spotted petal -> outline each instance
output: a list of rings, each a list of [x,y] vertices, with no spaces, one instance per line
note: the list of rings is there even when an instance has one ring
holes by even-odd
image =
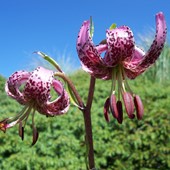
[[[159,56],[164,46],[164,45],[166,38],[167,29],[165,20],[164,16],[162,12],[161,12],[156,15],[156,33],[155,38],[150,48],[144,57],[142,61],[138,67],[142,67],[143,69],[144,70],[154,63],[155,63],[155,62]]]
[[[19,89],[20,86],[26,82],[30,75],[30,73],[26,71],[18,71],[16,72],[10,76],[6,83],[5,88],[6,93],[11,97],[17,100],[20,104],[24,104],[26,102],[22,93]]]
[[[116,65],[120,62],[125,61],[130,61],[132,58],[132,56],[134,48],[134,41],[133,34],[129,27],[125,26],[121,26],[121,27],[110,30],[111,29],[107,30],[106,37],[107,35],[107,41],[108,49],[105,55],[104,60],[107,65],[107,66],[112,67]]]
[[[70,103],[69,98],[69,96],[67,92],[65,91],[61,82],[57,80],[54,80],[52,84],[52,85],[54,89],[57,93],[59,97],[55,100],[50,102],[49,100],[47,103],[46,103],[44,108],[46,109],[45,111],[47,115],[51,116],[64,114],[65,113],[68,111]]]
[[[161,12],[156,15],[156,33],[155,38],[150,48],[144,56],[141,52],[141,60],[138,65],[137,64],[135,68],[134,69],[134,65],[130,63],[129,64],[128,66],[129,68],[128,74],[131,75],[129,74],[134,75],[130,77],[133,78],[134,78],[142,73],[157,60],[164,46],[164,45],[166,38],[167,29],[165,20],[164,16],[162,12]],[[139,56],[139,53],[138,54]]]
[[[129,62],[123,62],[123,67],[125,68],[126,76],[131,79],[136,78],[134,77],[138,76],[138,71],[135,71],[136,68],[141,62],[142,61],[145,54],[145,52],[141,49],[139,47],[135,46],[135,48],[133,54],[132,60]]]
[[[90,21],[85,21],[82,26],[79,33],[77,41],[77,49],[78,55],[81,61],[82,67],[85,71],[89,73],[93,76],[97,78],[108,79],[106,78],[110,77],[110,72],[109,68],[106,68],[100,55],[100,53],[106,50],[107,48],[107,46],[103,44],[95,47],[90,36],[90,32],[89,29],[90,25]]]
[[[50,97],[50,90],[53,79],[53,71],[49,70],[46,69],[42,67],[39,67],[33,71],[26,84],[23,92],[24,96],[27,101],[27,102],[32,101],[36,101],[36,102],[39,106],[43,106],[43,104],[47,102]]]

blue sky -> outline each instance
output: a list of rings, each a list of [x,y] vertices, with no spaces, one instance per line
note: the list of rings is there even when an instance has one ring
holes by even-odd
[[[93,18],[95,28],[94,37],[94,41],[96,44],[105,38],[105,31],[112,23],[116,23],[117,26],[128,25],[133,31],[136,41],[139,34],[143,34],[146,36],[147,30],[151,27],[155,28],[155,14],[160,11],[164,12],[168,27],[170,27],[170,9],[169,0],[143,0],[139,1],[135,0],[124,1],[118,0],[119,1],[109,0],[102,1],[98,0],[44,0],[0,0],[0,55],[0,74],[6,77],[10,76],[15,71],[23,69],[32,69],[33,65],[37,66],[37,63],[41,63],[42,58],[32,53],[35,51],[42,51],[50,55],[59,60],[65,58],[69,68],[69,63],[74,65],[73,69],[79,67],[79,62],[76,50],[76,38],[83,21],[88,19],[91,15]]]

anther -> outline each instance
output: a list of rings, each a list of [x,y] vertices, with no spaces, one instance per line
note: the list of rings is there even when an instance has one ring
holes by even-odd
[[[109,122],[110,122],[109,113],[110,99],[109,97],[108,97],[105,102],[104,107],[104,116],[106,121]]]
[[[141,100],[139,96],[137,95],[135,95],[134,98],[134,102],[136,110],[137,119],[140,120],[142,119],[144,112],[144,108]]]
[[[124,92],[122,95],[124,102],[125,108],[129,118],[132,119],[135,117],[134,112],[134,105],[133,98],[131,94],[127,92]]]

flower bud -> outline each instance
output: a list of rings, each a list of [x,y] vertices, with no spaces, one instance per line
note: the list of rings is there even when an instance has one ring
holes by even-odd
[[[113,116],[113,117],[117,119],[118,117],[118,111],[116,103],[116,97],[113,93],[110,97],[110,106],[111,112]]]
[[[134,100],[134,102],[136,110],[137,119],[140,120],[142,119],[144,112],[144,108],[141,100],[139,96],[137,95],[135,95]]]
[[[104,116],[106,121],[109,122],[110,122],[109,113],[110,99],[109,97],[108,97],[105,102],[104,107]]]
[[[118,112],[118,116],[117,120],[121,125],[123,121],[123,115],[122,102],[121,101],[117,101],[116,105],[117,105]]]
[[[127,92],[124,92],[122,96],[124,101],[125,108],[129,118],[132,119],[136,116],[132,113],[134,113],[134,104],[133,99],[131,94]]]

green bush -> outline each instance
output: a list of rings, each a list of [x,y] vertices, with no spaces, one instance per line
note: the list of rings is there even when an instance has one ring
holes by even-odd
[[[111,122],[106,124],[103,114],[103,104],[110,91],[111,81],[105,81],[97,80],[96,85],[94,101],[92,107],[92,119],[94,143],[96,167],[102,170],[154,170],[158,169],[163,170],[170,169],[170,139],[169,135],[170,129],[170,83],[165,85],[150,81],[141,76],[134,81],[130,81],[130,85],[134,92],[141,96],[145,109],[145,113],[144,117],[141,121],[133,120],[129,120],[124,111],[124,120],[122,125],[118,124],[110,114]],[[1,131],[0,136],[0,169],[5,170],[56,170],[85,170],[85,157],[86,151],[84,143],[84,126],[82,113],[72,105],[68,113],[62,116],[48,118],[37,113],[35,122],[39,132],[39,139],[35,146],[31,147],[32,135],[31,125],[28,120],[25,130],[25,138],[22,142],[18,135],[18,127],[16,126],[8,130],[5,134]],[[0,119],[17,114],[22,108],[19,104],[5,95],[4,88],[5,80],[0,76]],[[72,79],[84,100],[86,100],[89,81],[89,76],[81,71],[79,71],[70,77]]]

